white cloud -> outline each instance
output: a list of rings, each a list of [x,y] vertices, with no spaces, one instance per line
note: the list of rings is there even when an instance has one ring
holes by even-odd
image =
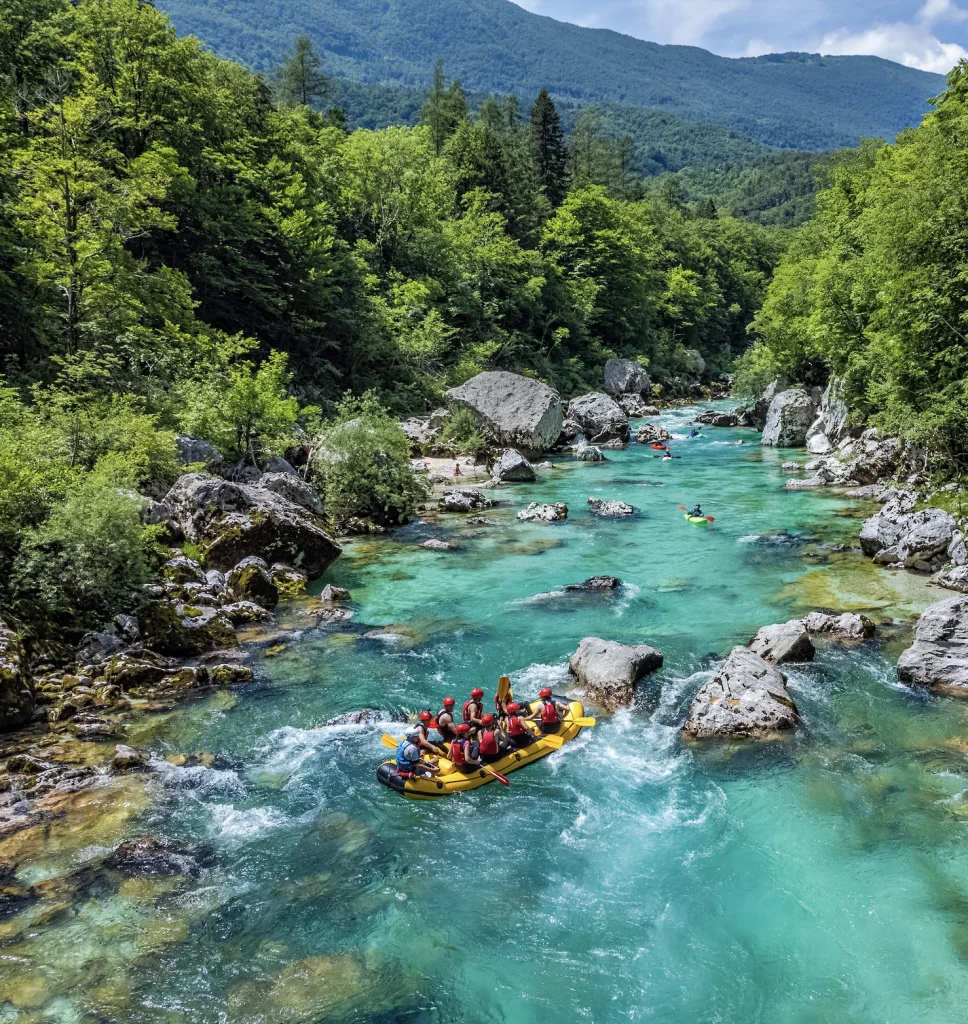
[[[968,51],[958,43],[941,41],[934,31],[936,23],[968,20],[968,12],[958,7],[950,0],[927,0],[911,22],[878,23],[865,30],[853,32],[842,28],[826,34],[821,44],[822,52],[832,54],[872,54],[927,71],[946,73],[960,60],[968,57]]]

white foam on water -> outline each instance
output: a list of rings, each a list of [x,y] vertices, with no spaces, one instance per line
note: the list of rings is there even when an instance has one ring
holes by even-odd
[[[211,816],[210,829],[213,835],[230,844],[237,845],[262,836],[267,832],[293,825],[293,818],[277,808],[273,807],[236,808],[233,804],[206,804]]]
[[[737,539],[737,543],[746,544],[755,543],[761,539],[761,535],[757,534],[750,534]]]
[[[238,773],[229,769],[216,769],[203,766],[177,766],[160,759],[152,759],[149,766],[168,788],[191,791],[200,796],[243,797],[247,789]]]

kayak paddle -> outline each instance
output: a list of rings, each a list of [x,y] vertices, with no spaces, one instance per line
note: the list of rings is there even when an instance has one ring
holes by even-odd
[[[400,741],[388,734],[383,734],[381,738],[382,743],[386,748],[396,749]]]
[[[710,522],[714,522],[716,521],[714,517],[707,515],[703,518]],[[684,511],[688,511],[685,506],[678,505],[677,508]]]
[[[482,769],[487,773],[503,784],[504,786],[509,787],[509,780],[503,775],[497,772],[485,765],[481,765]]]
[[[593,717],[582,717],[578,718],[570,719],[571,724],[575,724],[582,727],[593,727],[597,724],[597,720]]]

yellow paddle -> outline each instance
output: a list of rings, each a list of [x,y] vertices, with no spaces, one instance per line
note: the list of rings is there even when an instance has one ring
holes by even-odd
[[[395,750],[401,741],[388,734],[383,734],[381,738],[381,742],[384,746]],[[443,747],[437,745],[437,749],[440,754],[443,754]]]
[[[571,723],[583,727],[593,727],[597,724],[595,717],[582,717],[576,718],[569,719]]]

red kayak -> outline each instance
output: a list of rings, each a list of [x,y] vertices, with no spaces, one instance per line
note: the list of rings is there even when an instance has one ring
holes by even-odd
[[[652,444],[651,447],[654,450],[658,450],[662,451],[666,450],[666,446],[661,444]]]

